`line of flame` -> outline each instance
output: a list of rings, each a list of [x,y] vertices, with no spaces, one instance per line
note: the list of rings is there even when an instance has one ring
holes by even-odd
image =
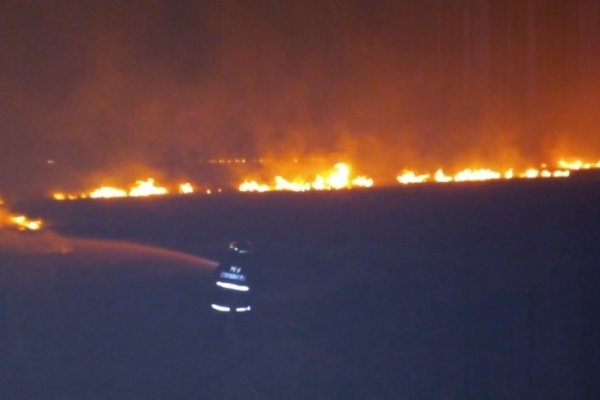
[[[467,168],[452,175],[447,175],[442,168],[434,172],[418,173],[408,169],[396,176],[397,182],[404,185],[434,182],[442,183],[499,180],[509,180],[515,178],[527,179],[548,178],[568,178],[572,171],[596,169],[600,169],[600,161],[595,163],[578,160],[569,160],[561,159],[557,164],[557,169],[550,169],[544,164],[539,168],[531,168],[517,173],[513,168],[500,171],[486,168],[472,169]],[[239,192],[293,191],[300,192],[314,190],[333,190],[357,188],[370,188],[375,184],[372,178],[365,176],[351,177],[351,165],[341,162],[336,164],[328,171],[318,174],[311,181],[300,178],[290,180],[279,175],[275,177],[272,184],[251,180],[245,180],[238,187]],[[127,197],[159,196],[174,193],[185,195],[197,192],[197,187],[189,182],[179,184],[176,189],[172,191],[164,187],[156,185],[152,177],[145,180],[139,180],[129,189],[106,186],[100,187],[85,193],[75,194],[60,192],[53,193],[53,199],[58,200],[71,200],[89,198],[97,199]],[[207,188],[204,193],[209,194],[213,193],[213,189]],[[221,192],[220,188],[216,191]]]
[[[312,181],[308,181],[299,178],[291,181],[281,176],[275,176],[273,185],[262,183],[252,180],[246,180],[239,185],[238,190],[244,192],[290,191],[303,192],[311,190],[333,190],[348,189],[358,187],[365,188],[372,187],[374,183],[373,179],[365,176],[360,176],[351,178],[351,169],[350,165],[341,162],[336,164],[330,171],[316,175]]]
[[[56,192],[52,194],[53,199],[61,201],[64,200],[72,200],[89,198],[96,199],[121,198],[128,197],[137,197],[160,196],[167,195],[172,192],[165,187],[156,185],[154,178],[148,178],[145,180],[138,180],[130,189],[126,189],[108,186],[104,186],[97,188],[85,193],[77,194],[72,194],[61,192]],[[191,194],[195,192],[194,186],[191,182],[180,183],[176,190],[180,194]]]
[[[560,163],[561,169],[555,169],[553,170],[545,168],[540,169],[534,168],[530,168],[520,173],[516,174],[512,168],[502,172],[484,168],[478,169],[465,169],[453,175],[447,175],[442,169],[438,169],[433,175],[426,173],[417,175],[413,170],[406,170],[401,174],[396,177],[398,182],[405,185],[432,182],[444,183],[455,182],[467,182],[497,180],[509,180],[515,178],[527,179],[546,178],[567,178],[571,175],[571,171],[580,169],[570,167],[565,163]],[[581,169],[592,169],[600,168],[600,162],[596,164],[582,164],[589,167]]]

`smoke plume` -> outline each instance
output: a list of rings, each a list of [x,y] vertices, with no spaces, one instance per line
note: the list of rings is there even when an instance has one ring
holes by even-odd
[[[203,161],[217,157],[271,158],[283,161],[321,159],[352,161],[358,170],[390,180],[402,167],[422,168],[523,165],[556,160],[560,156],[598,157],[600,153],[600,77],[600,27],[600,8],[594,0],[562,1],[471,0],[385,1],[270,1],[251,2],[135,1],[77,2],[6,1],[1,7],[0,44],[0,192],[38,193],[55,188],[76,188],[101,181],[138,178],[140,173],[160,173],[170,176],[198,176],[209,180],[211,172]]]

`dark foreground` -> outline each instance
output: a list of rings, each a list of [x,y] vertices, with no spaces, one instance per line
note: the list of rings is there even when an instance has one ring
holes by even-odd
[[[9,313],[28,313],[28,333],[37,339],[23,344],[14,333],[2,366],[2,399],[307,399],[595,399],[600,397],[600,320],[598,316],[600,273],[600,186],[597,182],[555,181],[413,188],[333,193],[249,195],[131,201],[52,203],[22,206],[53,221],[55,229],[64,235],[100,237],[140,242],[216,258],[229,240],[241,237],[254,241],[262,283],[252,318],[234,321],[213,316],[193,277],[186,276],[97,284],[85,279],[85,273],[70,275],[64,287],[57,287],[54,303],[32,301]]]

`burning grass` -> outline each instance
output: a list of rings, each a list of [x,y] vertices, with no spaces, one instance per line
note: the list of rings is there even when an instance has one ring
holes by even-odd
[[[395,177],[395,181],[402,185],[432,183],[479,182],[486,181],[520,179],[539,179],[566,178],[570,177],[573,171],[600,169],[600,162],[589,162],[578,159],[567,160],[562,159],[557,162],[555,167],[551,168],[546,164],[521,170],[512,167],[500,170],[485,167],[477,168],[466,168],[449,174],[441,168],[434,171],[417,171],[413,169],[405,169]],[[281,174],[268,181],[250,178],[245,179],[234,188],[241,192],[259,192],[282,191],[304,192],[308,191],[353,189],[358,188],[370,188],[376,185],[374,179],[366,175],[354,175],[352,166],[348,163],[340,162],[330,168],[314,174],[297,174],[292,177]],[[173,183],[166,185],[158,184],[154,178],[149,177],[144,180],[138,180],[128,187],[101,186],[79,193],[53,192],[52,197],[56,200],[98,199],[176,195],[187,195],[197,193],[209,194],[221,192],[221,188],[215,189],[208,187],[200,190],[201,186],[191,182]],[[26,220],[21,220],[22,224],[27,224]]]
[[[4,202],[0,197],[0,229],[6,228],[10,228],[15,229],[22,231],[37,231],[41,230],[44,224],[41,219],[34,219],[30,218],[23,214],[12,214],[9,210],[5,208]]]

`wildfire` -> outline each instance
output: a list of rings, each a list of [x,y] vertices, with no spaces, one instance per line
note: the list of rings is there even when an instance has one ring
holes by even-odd
[[[494,170],[489,168],[468,168],[450,173],[441,168],[434,171],[417,171],[410,169],[406,169],[396,177],[398,184],[406,185],[436,182],[441,183],[489,181],[498,180],[567,178],[575,171],[583,170],[600,169],[600,161],[594,163],[581,160],[568,160],[562,159],[556,163],[556,168],[550,168],[544,163],[539,168]],[[300,176],[291,179],[280,175],[274,177],[272,183],[261,182],[254,180],[245,180],[237,187],[240,192],[247,192],[291,191],[300,192],[319,190],[334,190],[358,188],[369,188],[374,186],[374,180],[367,176],[352,176],[352,168],[348,163],[339,162],[328,170],[315,174],[312,180]],[[79,194],[59,192],[52,193],[54,200],[99,199],[156,196],[162,196],[171,194],[186,195],[197,193],[208,195],[222,192],[221,188],[204,188],[200,191],[198,186],[191,182],[187,182],[165,186],[158,185],[153,177],[142,180],[138,180],[128,188],[108,186],[102,186]],[[236,164],[245,163],[245,159],[233,160],[219,160],[215,161],[222,164]],[[27,224],[23,219],[20,223]],[[293,160],[296,165],[299,160]]]
[[[10,221],[20,230],[29,230],[36,231],[42,228],[43,223],[41,219],[30,219],[24,215],[16,215],[10,217]]]
[[[373,186],[375,181],[371,178],[364,176],[359,176],[352,180],[352,186],[355,187],[369,188]]]
[[[497,180],[503,179],[508,180],[518,177],[524,179],[549,178],[566,178],[570,176],[570,170],[578,169],[577,167],[585,169],[600,168],[600,162],[596,164],[575,163],[571,164],[571,168],[567,168],[567,163],[561,161],[559,165],[562,169],[549,170],[545,167],[541,169],[531,168],[519,173],[515,173],[513,168],[508,169],[503,172],[485,168],[477,169],[465,169],[453,175],[446,175],[442,169],[438,169],[431,179],[431,174],[427,173],[418,175],[412,170],[406,170],[401,174],[396,177],[398,182],[405,185],[409,184],[424,183],[433,181],[441,183],[458,182],[467,182]]]
[[[89,194],[89,197],[94,199],[105,198],[112,198],[127,197],[127,192],[121,189],[110,187],[101,187],[94,190]]]
[[[450,182],[454,179],[452,177],[445,175],[445,174],[442,169],[438,169],[435,174],[434,176],[434,180],[437,182],[441,182],[443,183]]]
[[[351,177],[351,168],[348,164],[339,162],[332,169],[324,173],[319,174],[311,181],[307,181],[302,178],[298,178],[290,181],[281,176],[275,176],[273,185],[248,180],[239,185],[239,190],[243,192],[291,191],[302,192],[312,190],[332,190],[349,189],[355,187],[361,187],[365,188],[372,187],[374,183],[373,179],[365,176]]]
[[[164,187],[158,187],[154,185],[155,179],[149,178],[145,181],[137,181],[133,188],[129,192],[129,197],[140,197],[167,195],[170,192]]]
[[[191,183],[187,182],[179,185],[178,190],[179,193],[182,194],[190,194],[194,193],[194,187]]]
[[[42,229],[43,225],[43,221],[40,219],[31,219],[25,215],[19,214],[13,214],[4,208],[4,202],[0,197],[0,228],[5,227],[11,227],[23,231],[37,231]]]
[[[466,169],[455,175],[454,180],[458,182],[471,181],[482,181],[499,179],[503,176],[501,173],[488,169],[480,169],[476,170]]]
[[[594,163],[590,163],[584,162],[580,160],[567,161],[562,158],[558,163],[559,167],[568,170],[578,170],[585,169],[583,170],[596,169],[600,169],[600,161]]]
[[[57,201],[68,200],[72,200],[89,198],[96,199],[122,198],[127,197],[137,197],[160,196],[169,194],[171,192],[165,187],[155,185],[155,179],[151,178],[144,180],[137,180],[131,188],[126,189],[108,186],[103,186],[89,191],[89,192],[78,194],[69,194],[61,192],[56,192],[51,195]],[[191,183],[186,182],[178,185],[178,193],[185,194],[193,193],[194,189]]]
[[[242,192],[266,192],[271,190],[271,189],[268,185],[264,184],[259,184],[258,182],[254,181],[245,181],[240,185],[239,190]]]
[[[412,171],[408,170],[405,170],[402,175],[397,176],[397,179],[399,183],[404,184],[423,183],[428,181],[430,177],[430,175],[429,174],[425,174],[417,175]]]

